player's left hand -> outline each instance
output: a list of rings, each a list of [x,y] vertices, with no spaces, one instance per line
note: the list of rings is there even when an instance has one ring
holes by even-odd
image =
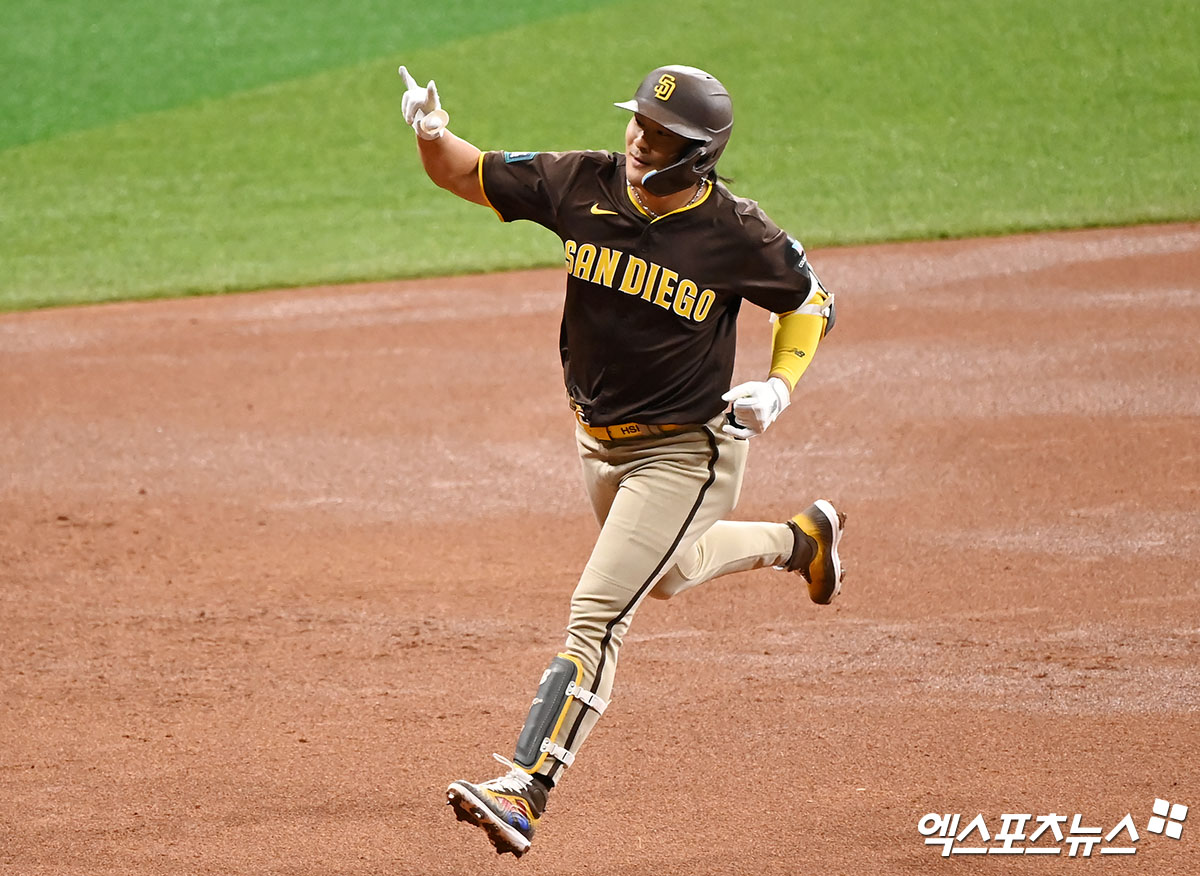
[[[790,403],[790,391],[786,383],[778,377],[771,377],[766,381],[753,381],[740,384],[732,388],[722,396],[724,401],[733,403],[732,413],[735,423],[727,423],[722,426],[722,431],[736,437],[746,439],[763,433]]]

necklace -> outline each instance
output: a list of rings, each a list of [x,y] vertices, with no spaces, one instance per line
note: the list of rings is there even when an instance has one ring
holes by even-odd
[[[641,198],[636,188],[632,184],[627,182],[627,185],[634,198],[640,207],[653,219],[662,218],[659,214],[649,208]],[[698,187],[696,191],[688,202],[675,210],[683,210],[695,204],[707,189],[709,182],[707,179],[703,179]]]

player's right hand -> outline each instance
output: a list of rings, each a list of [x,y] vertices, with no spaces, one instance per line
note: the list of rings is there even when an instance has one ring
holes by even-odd
[[[402,97],[402,112],[406,123],[412,126],[418,135],[425,139],[436,139],[442,136],[448,116],[442,111],[436,86],[433,80],[423,87],[418,85],[405,66],[400,66],[398,70],[406,89]],[[432,118],[422,124],[427,116]]]
[[[762,434],[790,404],[790,391],[785,381],[773,376],[766,381],[753,381],[740,384],[732,388],[722,396],[723,400],[732,403],[733,422],[724,423],[721,431],[738,438],[746,439]]]

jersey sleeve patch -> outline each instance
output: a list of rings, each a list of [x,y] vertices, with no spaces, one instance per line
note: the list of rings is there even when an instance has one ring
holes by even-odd
[[[789,246],[788,251],[788,259],[791,266],[797,272],[806,274],[810,273],[808,262],[805,250],[799,240],[789,236],[788,239]]]
[[[502,153],[504,161],[509,164],[521,162],[526,162],[531,160],[539,154],[539,152],[512,152],[506,151]]]

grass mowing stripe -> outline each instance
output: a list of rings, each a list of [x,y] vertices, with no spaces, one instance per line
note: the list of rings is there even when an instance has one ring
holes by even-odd
[[[772,174],[785,173],[791,160],[808,165],[821,202],[842,190],[869,189],[870,199],[846,199],[839,221],[854,225],[859,241],[956,235],[1081,225],[1192,218],[1197,214],[1196,150],[1185,145],[1196,138],[1200,91],[1195,36],[1200,26],[1200,8],[1181,2],[1156,2],[1131,19],[1115,3],[1003,4],[927,1],[920,9],[931,23],[923,28],[911,27],[911,8],[903,4],[881,7],[862,19],[849,42],[850,22],[831,10],[810,50],[822,94],[812,134],[785,160],[773,162],[767,144],[781,133],[767,126],[762,153]],[[839,230],[815,213],[803,225],[819,237]],[[808,115],[803,99],[782,110]],[[887,51],[861,51],[864,46],[886,46]]]
[[[619,148],[625,117],[610,101],[628,96],[649,67],[662,62],[697,62],[723,78],[734,94],[737,122],[722,170],[808,245],[1188,218],[1198,216],[1196,126],[1200,113],[1195,39],[1200,11],[1178,0],[1148,0],[1132,18],[1113,0],[1015,0],[1006,4],[927,0],[917,21],[904,8],[854,0],[834,5],[767,2],[744,8],[703,0],[666,0],[661,12],[689,27],[648,33],[613,23],[638,20],[641,4],[629,2],[312,77],[2,153],[0,173],[7,196],[0,204],[0,307],[493,269],[556,263],[561,256],[554,236],[524,222],[505,228],[488,212],[438,191],[424,178],[398,111],[397,60],[408,62],[419,78],[436,77],[456,130],[483,148]]]
[[[337,3],[297,3],[292,0],[174,0],[168,4],[149,0],[59,0],[53,3],[37,2],[15,3],[5,11],[0,43],[0,149],[105,124],[145,112],[160,110],[364,61],[389,53],[411,51],[596,6],[591,0],[517,0],[498,4],[487,0],[457,0],[436,6],[368,0],[343,0]]]

